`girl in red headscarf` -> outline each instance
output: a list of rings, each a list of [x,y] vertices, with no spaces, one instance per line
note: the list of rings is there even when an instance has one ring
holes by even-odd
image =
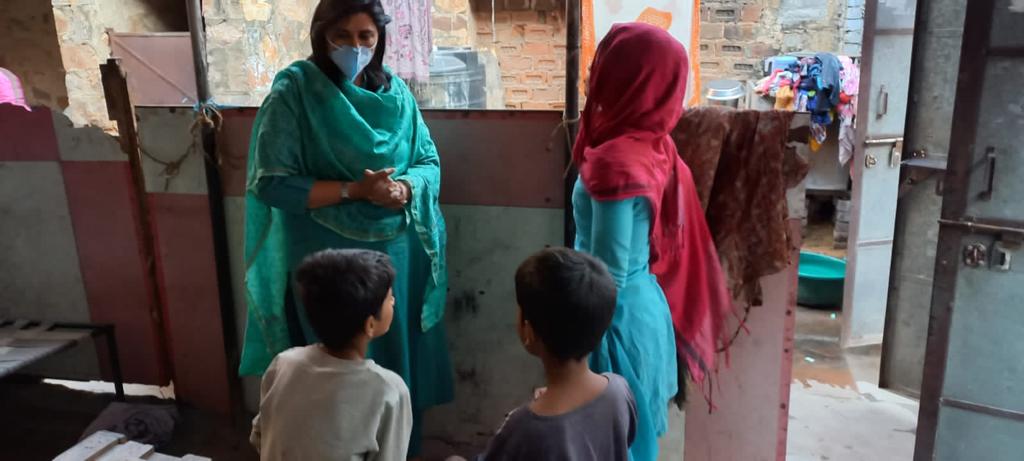
[[[591,355],[591,367],[598,372],[610,371],[625,377],[636,397],[638,412],[637,436],[630,452],[635,461],[656,460],[658,451],[657,438],[666,431],[668,403],[684,383],[679,381],[677,363],[699,383],[713,366],[715,350],[723,333],[722,323],[732,305],[689,170],[681,160],[669,135],[682,114],[687,83],[688,61],[684,46],[661,28],[635,23],[614,26],[598,47],[588,82],[588,98],[573,156],[581,175],[572,194],[577,228],[576,248],[593,254],[606,263],[618,286],[617,306],[613,321],[599,348]]]

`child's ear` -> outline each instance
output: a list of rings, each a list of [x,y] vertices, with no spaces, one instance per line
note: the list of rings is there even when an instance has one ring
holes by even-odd
[[[377,320],[373,315],[368,316],[364,324],[364,332],[369,338],[373,339],[376,329]]]

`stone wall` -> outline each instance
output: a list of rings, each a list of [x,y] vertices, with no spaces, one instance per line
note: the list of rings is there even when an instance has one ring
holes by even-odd
[[[55,29],[53,11],[49,1],[33,0],[5,0],[3,9],[18,14],[0,13],[0,29],[3,35],[3,44],[0,48],[0,66],[11,71],[22,80],[27,100],[30,105],[44,105],[61,111],[68,106],[68,97],[60,50]]]
[[[803,51],[849,53],[849,48],[842,45],[855,40],[859,45],[859,36],[863,27],[862,15],[851,22],[844,20],[848,17],[847,3],[861,5],[864,0],[703,0],[701,7],[701,28],[700,55],[701,75],[703,79],[757,79],[762,73],[762,59],[778,54]],[[852,29],[858,18],[860,22],[860,30]]]
[[[66,114],[75,125],[94,125],[113,130],[113,123],[108,120],[99,67],[110,55],[109,40],[105,30],[109,29],[119,32],[161,32],[187,30],[187,21],[182,29],[185,16],[183,2],[147,0],[52,0],[56,40],[60,48],[65,76],[67,95]],[[49,36],[39,39],[52,40]]]
[[[864,0],[847,0],[847,7],[844,25],[844,32],[842,42],[842,53],[851,56],[860,56],[862,49],[864,25]]]

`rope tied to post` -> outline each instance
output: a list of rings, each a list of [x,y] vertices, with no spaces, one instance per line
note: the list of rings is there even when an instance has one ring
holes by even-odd
[[[189,131],[193,139],[184,152],[173,160],[168,161],[156,157],[144,148],[140,139],[139,148],[141,153],[151,161],[163,167],[159,174],[164,178],[164,192],[169,190],[170,182],[180,174],[182,166],[185,162],[196,150],[197,138],[203,128],[219,132],[223,124],[223,116],[220,110],[220,106],[212,100],[200,102],[193,106],[195,117],[190,125]],[[213,164],[213,159],[204,153],[205,159]],[[217,159],[216,165],[221,165],[221,160]]]
[[[560,130],[564,131],[565,135],[566,146],[567,152],[571,152],[573,148],[573,144],[570,132],[570,127],[574,125],[578,125],[581,120],[579,116],[572,119],[566,119],[563,113],[562,121],[554,128],[549,136],[549,139],[553,139]],[[572,161],[570,160],[567,164],[563,174],[563,179],[567,178],[572,167]],[[548,151],[552,150],[552,144],[548,143]]]

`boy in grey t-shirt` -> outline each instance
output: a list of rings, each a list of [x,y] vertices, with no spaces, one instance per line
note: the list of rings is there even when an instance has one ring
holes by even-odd
[[[519,306],[518,332],[525,349],[542,361],[545,370],[547,386],[533,402],[512,411],[479,459],[490,461],[508,460],[625,461],[629,460],[629,447],[634,439],[637,421],[635,401],[626,381],[616,374],[596,374],[589,369],[587,357],[599,344],[612,319],[616,304],[616,286],[603,263],[585,254],[564,248],[545,250],[527,259],[519,268],[515,276],[517,302]]]

